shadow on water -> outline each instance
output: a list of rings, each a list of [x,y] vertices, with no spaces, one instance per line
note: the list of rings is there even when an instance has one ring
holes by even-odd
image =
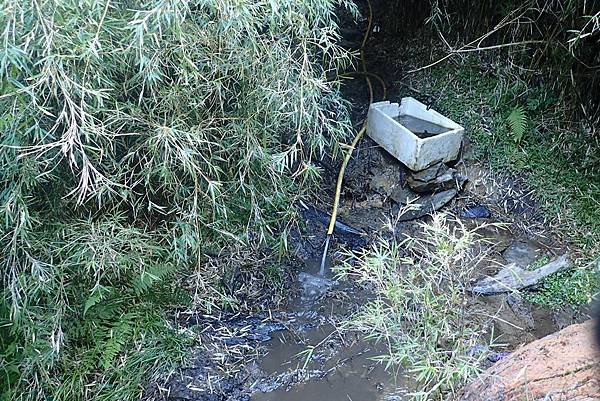
[[[451,130],[451,129],[420,119],[411,116],[405,115],[401,115],[394,119],[402,125],[417,136],[422,139],[435,136]]]

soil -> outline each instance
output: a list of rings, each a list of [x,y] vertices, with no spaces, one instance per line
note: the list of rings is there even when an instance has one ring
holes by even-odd
[[[368,290],[351,283],[336,281],[328,270],[324,276],[317,275],[327,221],[321,217],[329,211],[338,169],[322,162],[326,174],[323,192],[319,198],[305,200],[299,211],[304,220],[303,229],[292,233],[290,241],[296,258],[289,260],[285,268],[295,280],[289,283],[290,301],[276,309],[245,316],[223,315],[218,319],[190,314],[180,324],[198,335],[200,345],[189,365],[180,368],[157,390],[150,391],[149,399],[209,401],[224,400],[402,400],[415,384],[403,371],[387,370],[372,358],[386,353],[385,345],[364,341],[363,334],[339,329],[371,296]],[[489,239],[486,251],[488,258],[480,267],[480,276],[492,275],[504,264],[515,262],[527,266],[543,256],[557,256],[567,251],[568,247],[547,230],[534,198],[521,178],[495,175],[482,163],[471,156],[467,137],[462,157],[453,167],[469,179],[463,190],[442,211],[459,216],[472,206],[485,207],[490,217],[483,219],[462,219],[465,224],[475,227],[483,222],[501,224],[478,229],[481,235]],[[337,231],[328,253],[335,264],[341,249],[360,249],[376,238],[403,239],[405,235],[418,235],[418,221],[401,221],[402,207],[394,198],[404,188],[408,170],[367,137],[360,142],[347,169],[338,215],[339,221],[364,235]],[[472,298],[469,302],[489,324],[488,330],[496,336],[497,351],[512,351],[518,346],[548,335],[568,325],[588,319],[586,311],[566,307],[555,311],[527,304],[516,293]],[[390,101],[399,101],[402,96],[412,96],[426,103],[430,101],[430,94],[417,93],[402,82],[402,73],[413,65],[398,43],[402,42],[384,2],[373,1],[376,32],[372,33],[366,50],[367,70],[381,76],[386,83]],[[355,78],[344,85],[344,95],[353,106],[353,122],[359,127],[365,117],[369,100],[363,78]],[[363,19],[357,27],[344,29],[347,38],[358,37],[367,24]],[[348,16],[342,16],[342,26],[352,27]]]
[[[574,324],[558,332],[520,348],[513,355],[498,362],[483,374],[481,378],[467,385],[454,400],[460,401],[493,401],[530,399],[535,400],[555,400],[588,401],[600,399],[600,356],[592,338],[593,329],[591,321],[581,324]]]

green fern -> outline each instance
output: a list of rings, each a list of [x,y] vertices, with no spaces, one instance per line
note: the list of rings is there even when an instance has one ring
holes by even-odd
[[[525,133],[527,128],[528,120],[526,112],[522,106],[516,106],[511,112],[507,118],[508,125],[512,133],[513,139],[516,143],[520,143]]]
[[[143,271],[132,280],[132,285],[134,290],[137,295],[140,295],[148,291],[153,285],[171,275],[175,272],[175,267],[166,264],[161,266],[153,266],[148,269]]]
[[[101,362],[102,368],[106,370],[111,366],[113,361],[121,351],[129,340],[133,332],[133,325],[135,316],[125,314],[121,319],[110,331],[108,339],[104,344],[104,349],[102,353]]]
[[[112,291],[112,287],[106,287],[99,285],[92,289],[91,294],[87,299],[84,305],[84,310],[83,315],[85,317],[89,309],[93,307],[99,303],[109,295]]]

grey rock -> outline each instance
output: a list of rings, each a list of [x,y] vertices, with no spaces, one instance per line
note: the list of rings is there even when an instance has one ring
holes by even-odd
[[[456,188],[460,190],[466,181],[466,177],[458,173],[455,169],[447,167],[444,163],[439,163],[427,169],[410,174],[406,181],[407,185],[414,191],[420,193],[449,190],[448,189]]]
[[[552,274],[565,269],[570,266],[570,262],[566,254],[535,270],[529,271],[522,268],[513,263],[501,269],[496,275],[482,279],[469,290],[473,293],[483,295],[490,295],[509,292],[537,285],[541,281],[546,277]]]
[[[525,303],[522,298],[518,293],[511,293],[506,296],[506,301],[510,308],[516,316],[520,317],[522,321],[526,323],[528,330],[533,330],[535,327],[535,320],[531,311],[529,307]]]
[[[378,167],[372,169],[372,175],[369,182],[370,189],[375,192],[388,197],[394,189],[402,186],[405,180],[405,172],[399,163],[394,164],[376,166]]]
[[[539,245],[532,241],[528,241],[524,242],[518,241],[519,242],[514,242],[501,254],[508,263],[513,263],[519,266],[523,267],[527,267],[537,259],[541,249]]]
[[[390,198],[399,204],[405,205],[414,201],[418,199],[421,196],[407,187],[403,188],[397,187],[390,193]]]
[[[420,171],[414,172],[409,175],[408,179],[415,181],[425,182],[429,182],[445,174],[450,168],[446,166],[446,164],[439,162],[426,169]]]
[[[409,195],[404,200],[403,204],[411,204],[411,208],[402,215],[399,219],[399,221],[407,221],[419,218],[438,210],[451,201],[455,197],[458,192],[456,189],[450,189],[442,192],[421,196],[412,193],[414,195],[411,199],[409,191],[404,193]],[[415,201],[410,202],[413,198]]]

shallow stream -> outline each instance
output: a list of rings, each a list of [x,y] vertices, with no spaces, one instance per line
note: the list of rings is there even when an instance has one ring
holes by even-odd
[[[273,401],[312,400],[316,401],[383,400],[402,400],[402,394],[395,389],[409,387],[408,379],[399,372],[385,369],[384,365],[373,359],[386,353],[386,345],[382,343],[366,342],[362,334],[340,330],[339,323],[370,298],[366,291],[335,281],[328,269],[323,277],[318,275],[319,264],[317,260],[307,262],[305,270],[299,273],[300,294],[291,302],[288,313],[297,320],[289,328],[273,335],[273,339],[264,344],[267,353],[257,362],[259,368],[267,374],[276,377],[300,373],[301,379],[292,385],[283,385],[275,388],[263,387],[266,392],[259,390],[253,393],[251,399],[257,401]]]

